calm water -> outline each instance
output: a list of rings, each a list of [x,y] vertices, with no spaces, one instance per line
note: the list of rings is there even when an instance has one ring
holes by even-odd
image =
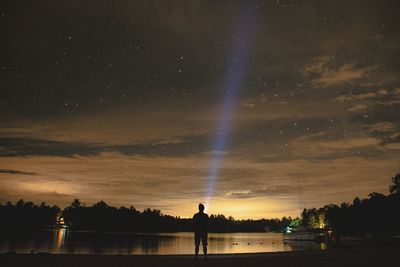
[[[135,254],[139,255],[158,254],[193,254],[194,248],[194,244],[193,233],[180,232],[176,233],[142,234],[126,234],[83,232],[71,232],[65,229],[57,230],[14,234],[6,233],[1,233],[0,238],[0,253],[8,252],[12,251],[17,252],[39,252],[62,253],[87,254]],[[317,250],[326,248],[325,243],[305,242],[284,242],[282,234],[278,233],[211,233],[209,236],[209,253],[243,253],[266,252],[288,251],[301,250]]]

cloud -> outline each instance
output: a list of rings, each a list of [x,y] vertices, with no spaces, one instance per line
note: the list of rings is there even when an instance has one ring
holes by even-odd
[[[208,194],[206,179],[211,158],[203,156],[196,156],[169,158],[168,157],[135,155],[129,156],[117,153],[104,153],[97,156],[69,158],[44,157],[2,158],[1,164],[4,169],[11,169],[15,166],[30,166],[33,172],[41,173],[34,181],[29,179],[16,183],[11,175],[4,174],[0,182],[1,189],[14,193],[14,200],[22,197],[27,200],[31,196],[43,200],[49,202],[48,195],[56,193],[67,195],[57,202],[62,206],[68,205],[75,196],[90,205],[101,199],[112,205],[133,205],[140,210],[147,207],[158,208],[169,214],[190,217],[198,203],[204,201],[204,197]],[[295,216],[299,206],[308,207],[353,200],[356,195],[365,196],[371,191],[386,192],[389,183],[389,179],[398,168],[398,158],[389,158],[377,160],[349,157],[326,160],[312,159],[285,160],[274,162],[258,162],[251,159],[231,155],[224,159],[219,177],[216,181],[212,195],[210,212],[231,215],[242,219],[250,215],[230,208],[236,205],[247,205],[247,209],[255,209],[252,216],[256,218],[289,215]],[[49,179],[53,176],[62,176],[65,180],[57,182]],[[30,182],[38,185],[34,190]],[[235,200],[243,200],[240,204]]]
[[[349,111],[356,112],[367,109],[368,107],[368,105],[364,104],[357,104],[353,106],[349,109],[347,110]]]
[[[369,93],[365,93],[356,95],[342,95],[337,97],[336,100],[340,101],[341,102],[357,100],[362,100],[370,98],[374,98],[377,97],[377,94],[373,92],[367,92]]]
[[[394,93],[390,94],[388,90],[383,88],[380,88],[374,92],[370,92],[355,94],[343,94],[334,99],[342,103],[351,102],[356,102],[347,110],[353,112],[357,112],[362,110],[366,110],[368,108],[375,107],[376,105],[391,106],[396,105],[400,102],[395,99]]]
[[[310,64],[305,66],[304,70],[302,70],[306,73],[321,73],[326,69],[326,65],[334,59],[334,57],[328,56],[320,56],[322,57],[318,57],[314,58]]]
[[[57,192],[32,192],[22,191],[24,192],[13,190],[15,191],[9,190],[0,190],[0,203],[4,203],[8,201],[16,202],[17,200],[22,199],[28,201],[32,201],[36,203],[46,202],[51,205],[58,205],[62,204],[63,205],[71,203],[75,197],[70,195]]]
[[[245,102],[242,103],[242,106],[250,108],[254,108],[255,107],[255,103],[253,103],[245,101]]]
[[[16,170],[8,169],[0,169],[0,174],[2,173],[6,174],[21,175],[38,175],[37,173],[33,172],[28,172]]]
[[[97,155],[104,152],[119,152],[128,155],[140,154],[147,155],[183,155],[194,154],[204,152],[211,148],[211,138],[207,136],[190,136],[183,137],[179,140],[173,140],[170,142],[165,141],[157,143],[149,142],[134,144],[105,145],[92,143],[55,141],[43,139],[23,137],[0,137],[0,156],[12,157],[21,156],[59,156],[63,157],[86,156]]]
[[[305,135],[295,138],[289,142],[290,151],[296,156],[311,157],[316,159],[329,158],[339,158],[354,155],[362,156],[364,154],[367,156],[375,153],[380,150],[383,142],[380,138],[366,135],[350,137],[330,136],[330,132],[318,132],[320,133]],[[363,153],[359,152],[363,151]]]
[[[366,126],[369,132],[387,133],[394,132],[398,127],[395,123],[391,122],[384,121],[382,122],[381,122]]]
[[[1,199],[14,201],[20,198],[57,204],[63,207],[70,204],[75,196],[89,205],[101,200],[116,206],[134,206],[139,209],[148,208],[160,208],[164,213],[191,218],[198,203],[203,201],[208,192],[207,175],[210,162],[210,158],[202,155],[178,157],[132,155],[130,156],[114,152],[84,157],[65,158],[61,157],[29,157],[1,158],[0,169],[14,169],[18,166],[23,167],[29,166],[32,172],[41,174],[36,176],[23,176],[16,182],[13,174],[1,174],[0,187],[6,194],[1,195]],[[249,158],[230,155],[223,160],[220,174],[214,185],[211,201],[210,213],[221,213],[239,218],[256,218],[288,215],[297,216],[299,211],[298,207],[316,207],[329,203],[339,203],[343,201],[350,201],[356,196],[362,197],[373,191],[386,192],[390,179],[398,169],[398,161],[397,157],[371,160],[367,158],[343,157],[329,160],[319,159],[310,159],[284,160],[272,162],[255,161]],[[55,180],[51,177],[63,177],[63,180]],[[61,194],[60,200],[55,197]],[[361,141],[360,146],[366,143]]]
[[[396,98],[400,98],[400,88],[396,88],[391,91],[391,95],[392,95]]]
[[[386,96],[386,95],[390,94],[387,92],[389,91],[383,88],[382,88],[378,90],[377,93],[377,94]]]
[[[83,139],[78,136],[80,131],[73,132],[76,127],[72,127],[64,132],[58,126],[49,131],[36,130],[41,127],[34,127],[31,133],[27,134],[25,130],[18,134],[18,127],[5,128],[4,136],[0,138],[0,155],[13,157],[24,156],[47,156],[70,157],[98,155],[105,152],[116,152],[127,155],[165,156],[170,157],[196,155],[209,155],[213,150],[213,141],[216,137],[215,122],[214,127],[200,127],[198,134],[194,134],[194,130],[184,130],[180,132],[178,126],[181,122],[178,120],[171,122],[171,126],[164,138],[147,139],[137,135],[130,135],[131,129],[116,128],[110,137],[105,131],[104,135],[96,131],[97,127],[84,129],[87,137]],[[238,108],[229,137],[225,153],[228,151],[235,154],[242,153],[247,156],[254,158],[264,154],[267,158],[270,154],[270,160],[288,156],[282,152],[281,146],[290,140],[312,129],[312,132],[325,130],[330,125],[329,118],[341,118],[346,112],[343,108],[331,102],[326,103],[322,101],[310,103],[296,103],[285,105],[281,105],[259,102],[253,109],[244,109]],[[119,132],[128,138],[119,139]],[[132,124],[132,129],[140,127]],[[144,131],[139,134],[146,137]],[[130,120],[123,120],[126,124]],[[206,110],[207,116],[211,116]],[[103,142],[109,136],[107,142]],[[195,119],[201,121],[200,117]],[[62,120],[57,124],[62,124]]]
[[[386,144],[385,147],[386,148],[394,150],[400,150],[400,143],[389,143],[391,144]]]
[[[337,97],[336,96],[336,100],[340,102],[353,101],[361,101],[369,99],[375,99],[384,97],[389,95],[389,91],[383,88],[381,88],[374,92],[369,92],[357,94],[353,94],[341,95]]]
[[[356,68],[355,64],[344,64],[344,65],[335,70],[329,69],[324,69],[317,73],[317,76],[320,76],[311,81],[311,85],[314,87],[327,87],[335,85],[340,85],[354,81],[362,78],[367,76],[375,67],[360,68]]]
[[[289,195],[297,195],[299,187],[297,184],[290,185],[286,184],[287,185],[281,184],[271,184],[273,185],[263,186],[262,188],[250,190],[234,191],[230,191],[225,193],[224,196],[231,198],[238,199],[256,198],[265,197],[286,197]],[[301,176],[305,176],[308,174],[304,174]]]
[[[163,103],[156,106],[151,105],[137,107],[129,110],[129,105],[101,112],[87,114],[75,117],[60,117],[56,119],[48,119],[5,121],[0,122],[0,137],[21,138],[29,138],[43,140],[81,144],[89,143],[107,146],[118,145],[150,143],[163,143],[180,142],[182,137],[203,135],[213,136],[219,122],[220,104],[214,102],[202,104],[195,100],[190,99],[185,103]],[[294,119],[328,117],[337,116],[344,112],[339,106],[330,104],[330,100],[322,101],[316,101],[308,99],[295,99],[290,102],[282,103],[280,99],[275,97],[256,96],[240,102],[236,109],[232,122],[233,127],[247,127],[255,121],[268,121],[280,119]]]
[[[249,198],[254,197],[254,196],[251,191],[247,190],[245,191],[230,191],[224,194],[226,196],[232,198]]]
[[[340,150],[347,149],[364,147],[369,146],[373,146],[377,145],[381,143],[381,140],[377,138],[371,137],[357,137],[359,138],[341,139],[343,140],[331,141],[321,141],[318,143],[316,143],[316,147],[317,146],[328,149]]]

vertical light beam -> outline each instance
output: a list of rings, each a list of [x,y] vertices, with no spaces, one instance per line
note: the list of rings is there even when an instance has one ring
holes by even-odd
[[[207,177],[207,194],[205,204],[205,210],[209,208],[215,185],[218,178],[223,157],[232,124],[235,109],[239,96],[240,91],[245,73],[245,68],[247,61],[252,30],[253,6],[247,6],[243,11],[238,22],[237,28],[233,36],[230,60],[226,77],[223,87],[224,94],[221,107],[220,115],[218,121],[218,126],[213,145],[212,156]]]

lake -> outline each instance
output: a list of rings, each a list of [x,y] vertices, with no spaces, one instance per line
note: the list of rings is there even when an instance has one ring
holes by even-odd
[[[119,233],[75,232],[64,229],[46,231],[11,233],[1,233],[0,238],[0,253],[9,252],[13,252],[28,253],[32,251],[36,253],[40,252],[51,253],[88,254],[114,254],[137,255],[147,255],[156,254],[160,255],[177,254],[194,254],[194,242],[193,233],[186,232],[146,234],[137,233],[133,234]],[[213,254],[242,253],[273,252],[283,251],[316,250],[326,249],[326,243],[308,242],[284,242],[282,233],[209,233],[209,240],[208,253]],[[203,253],[201,247],[199,252]]]

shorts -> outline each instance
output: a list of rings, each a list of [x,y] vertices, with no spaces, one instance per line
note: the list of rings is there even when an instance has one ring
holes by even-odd
[[[195,245],[197,248],[200,244],[200,240],[201,241],[203,246],[207,246],[208,245],[207,241],[208,237],[208,233],[195,233],[194,240],[195,238]]]

